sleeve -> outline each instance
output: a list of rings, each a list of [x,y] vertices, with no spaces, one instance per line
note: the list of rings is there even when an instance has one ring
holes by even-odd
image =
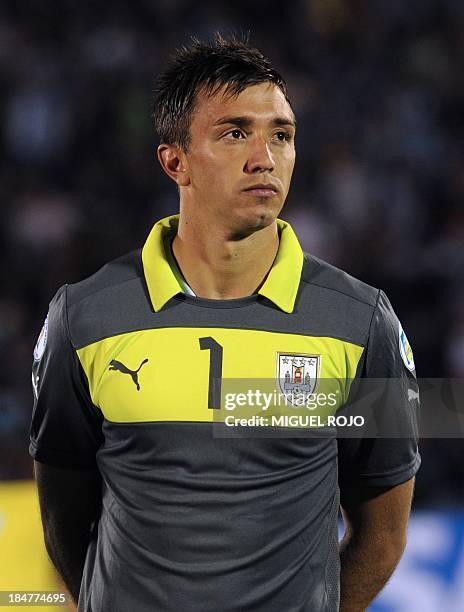
[[[367,345],[360,366],[359,378],[353,382],[347,404],[342,411],[347,415],[363,414],[367,425],[357,437],[338,437],[339,483],[341,489],[346,484],[355,482],[369,486],[394,486],[410,479],[418,471],[421,461],[418,449],[418,429],[419,393],[412,350],[402,327],[386,295],[380,290],[371,323]]]
[[[32,381],[34,401],[30,433],[30,443],[29,452],[35,460],[58,467],[79,469],[94,468],[96,464],[96,453],[103,440],[101,412],[92,404],[85,374],[70,340],[66,312],[66,285],[57,292],[50,305],[49,311],[34,351],[34,358],[32,370]]]

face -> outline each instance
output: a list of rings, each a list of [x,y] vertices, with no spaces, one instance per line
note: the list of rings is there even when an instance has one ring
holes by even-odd
[[[295,123],[293,113],[281,90],[270,82],[247,88],[237,96],[225,95],[223,91],[209,97],[204,94],[198,96],[190,128],[191,139],[188,151],[182,154],[185,171],[182,179],[185,184],[181,186],[181,195],[205,220],[218,223],[232,232],[242,236],[267,226],[273,222],[281,211],[289,189],[295,160],[294,138],[295,134]]]

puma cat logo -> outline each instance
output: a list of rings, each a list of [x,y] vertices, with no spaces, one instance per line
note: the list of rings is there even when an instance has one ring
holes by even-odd
[[[144,364],[149,361],[146,357],[141,363],[136,371],[130,369],[122,363],[116,360],[111,360],[109,370],[119,371],[122,373],[130,375],[138,391],[140,390],[140,385],[138,381],[138,373]]]

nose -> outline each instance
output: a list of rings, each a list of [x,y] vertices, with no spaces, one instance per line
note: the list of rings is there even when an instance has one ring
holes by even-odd
[[[274,169],[275,163],[267,141],[263,138],[257,138],[250,146],[247,161],[244,168],[244,172],[252,174],[257,173],[272,172]]]

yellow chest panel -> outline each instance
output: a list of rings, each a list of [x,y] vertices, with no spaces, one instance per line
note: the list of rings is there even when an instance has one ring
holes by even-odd
[[[231,381],[240,381],[239,386],[243,389],[247,381],[265,381],[265,386],[276,386],[279,375],[279,354],[316,357],[319,380],[331,380],[339,389],[340,405],[347,398],[350,382],[354,377],[364,347],[333,338],[249,330],[218,328],[162,328],[128,333],[102,340],[78,350],[78,355],[88,379],[93,403],[101,409],[106,419],[115,422],[179,421],[206,422],[215,420],[211,404],[212,377],[220,376],[223,391],[231,388]]]

